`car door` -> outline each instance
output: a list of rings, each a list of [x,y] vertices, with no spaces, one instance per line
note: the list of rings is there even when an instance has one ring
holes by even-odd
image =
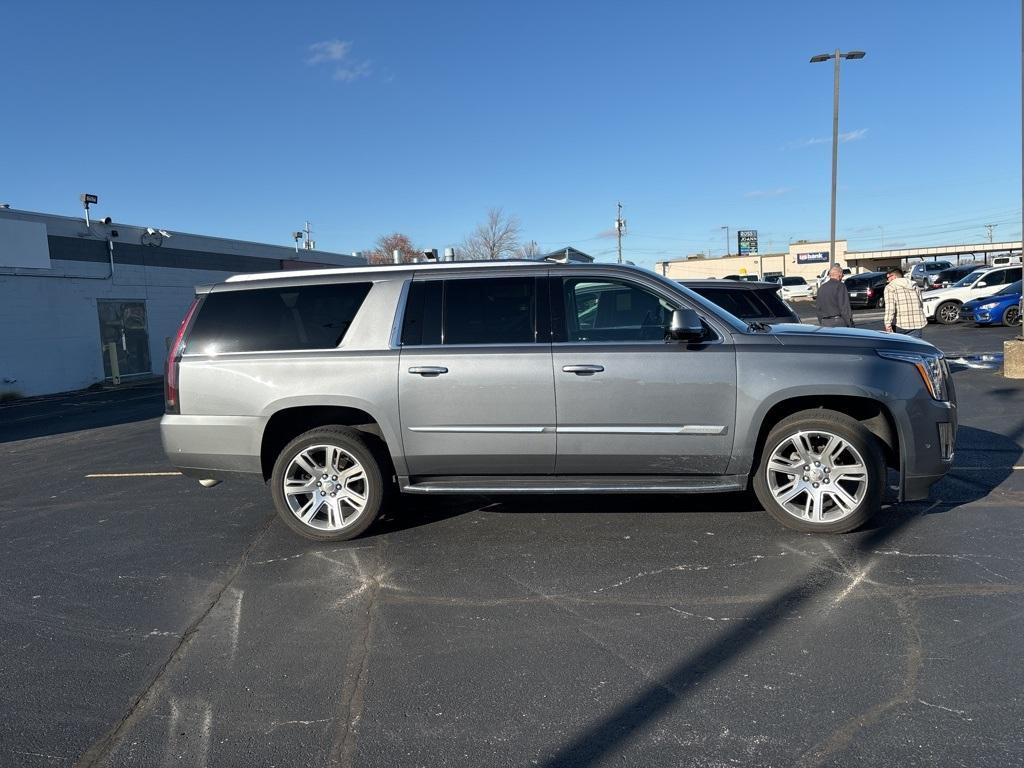
[[[548,474],[554,470],[555,444],[555,410],[547,295],[544,277],[531,270],[529,274],[464,275],[436,279],[437,272],[418,277],[410,284],[402,328],[399,373],[399,406],[404,450],[411,475],[479,475]]]
[[[551,284],[553,355],[557,420],[557,474],[682,474],[709,475],[725,473],[731,456],[736,404],[735,348],[728,334],[709,323],[709,337],[698,344],[665,340],[671,311],[686,304],[677,296],[651,282],[599,273],[552,271]]]

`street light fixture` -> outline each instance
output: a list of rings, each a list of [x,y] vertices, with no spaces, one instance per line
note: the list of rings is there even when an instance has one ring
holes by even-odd
[[[840,64],[841,59],[863,59],[866,54],[862,51],[852,51],[843,53],[837,48],[832,54],[818,54],[810,58],[810,63],[819,63],[831,60],[835,60],[834,71],[833,131],[832,146],[831,214],[830,239],[830,264],[836,264],[835,243],[836,197],[838,148],[838,121]]]
[[[726,257],[730,256],[730,231],[728,226],[721,226],[720,229],[725,230],[726,250]]]

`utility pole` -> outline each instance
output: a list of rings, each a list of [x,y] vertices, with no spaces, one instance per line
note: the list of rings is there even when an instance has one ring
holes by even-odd
[[[622,254],[622,237],[625,232],[626,222],[621,216],[622,208],[621,202],[617,202],[617,216],[615,222],[615,227],[617,235],[618,264],[623,263]]]
[[[314,250],[316,246],[315,241],[311,240],[312,230],[311,223],[307,220],[304,227],[305,239],[304,248],[307,250]]]
[[[987,230],[988,242],[991,244],[993,241],[993,229],[999,224],[994,224],[990,223],[984,225]]]
[[[730,234],[728,226],[722,226],[721,229],[725,230],[726,251],[725,255],[727,258],[730,254]]]

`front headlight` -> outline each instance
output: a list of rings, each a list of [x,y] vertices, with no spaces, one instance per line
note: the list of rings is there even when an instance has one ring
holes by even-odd
[[[878,355],[884,358],[909,363],[916,367],[925,385],[933,399],[944,401],[948,399],[948,390],[946,378],[948,370],[941,354],[927,354],[890,350],[876,350]]]
[[[990,310],[994,308],[998,305],[997,302],[991,302],[979,306],[978,309],[983,310]]]

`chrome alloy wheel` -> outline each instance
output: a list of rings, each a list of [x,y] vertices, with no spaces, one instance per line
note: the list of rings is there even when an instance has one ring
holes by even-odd
[[[833,523],[849,516],[861,505],[867,494],[869,481],[868,468],[860,454],[849,442],[834,434],[823,431],[799,431],[780,442],[771,455],[766,468],[768,489],[777,503],[789,514],[803,521],[814,523]]]
[[[959,306],[952,302],[948,302],[941,305],[938,309],[938,317],[940,321],[945,324],[951,324],[957,322],[959,319],[960,311]]]
[[[335,445],[314,445],[303,450],[293,457],[284,474],[283,489],[284,497],[291,512],[303,524],[322,531],[335,532],[351,526],[361,515],[367,504],[368,488],[366,473],[362,465],[352,454]]]

